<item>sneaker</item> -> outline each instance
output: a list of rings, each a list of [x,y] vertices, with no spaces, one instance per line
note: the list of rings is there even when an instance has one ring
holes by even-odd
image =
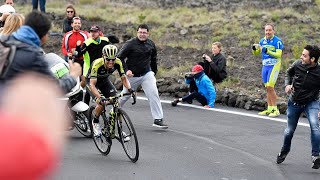
[[[277,164],[281,164],[285,159],[289,152],[287,152],[281,151],[277,156]]]
[[[269,110],[265,110],[263,111],[258,113],[259,115],[263,115],[267,116],[271,113],[270,112]]]
[[[92,121],[92,124],[94,136],[100,136],[101,135],[101,131],[100,124],[98,123],[93,123]]]
[[[153,126],[156,127],[163,129],[167,129],[168,127],[169,126],[164,124],[162,119],[155,119],[154,122]]]
[[[192,104],[193,102],[193,100],[191,99],[185,102],[189,103],[187,104]]]
[[[171,102],[172,107],[173,106],[177,106],[177,103],[181,102],[178,100],[180,99],[175,99],[175,100]]]
[[[312,168],[315,169],[319,169],[320,167],[320,157],[318,156],[312,156]]]
[[[268,116],[271,117],[278,117],[280,114],[279,110],[272,110],[269,114]]]
[[[124,142],[126,142],[130,141],[130,137],[124,132],[122,132],[122,136],[124,137],[123,141],[124,139]]]

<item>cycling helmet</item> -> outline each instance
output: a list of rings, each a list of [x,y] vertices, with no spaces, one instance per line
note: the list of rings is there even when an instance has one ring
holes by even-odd
[[[116,55],[118,51],[117,47],[114,45],[108,45],[104,46],[104,47],[102,51],[103,57],[105,60],[108,59],[112,60],[116,59]]]

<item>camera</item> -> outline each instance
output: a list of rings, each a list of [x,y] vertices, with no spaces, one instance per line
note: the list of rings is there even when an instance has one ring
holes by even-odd
[[[186,73],[185,74],[185,79],[186,79],[190,80],[194,78],[194,74],[193,74],[190,72]]]
[[[206,57],[204,56],[202,56],[203,61],[207,60],[206,59]]]

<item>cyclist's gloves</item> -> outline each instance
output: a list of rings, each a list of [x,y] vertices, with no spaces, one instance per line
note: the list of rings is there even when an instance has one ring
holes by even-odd
[[[252,45],[252,50],[256,51],[257,50],[255,45]]]
[[[98,103],[98,104],[102,105],[107,101],[105,97],[103,96],[99,97],[101,98],[96,98],[96,103]]]
[[[130,93],[133,99],[133,101],[132,105],[136,103],[136,95],[134,90],[130,88],[130,89],[127,90],[130,92]]]

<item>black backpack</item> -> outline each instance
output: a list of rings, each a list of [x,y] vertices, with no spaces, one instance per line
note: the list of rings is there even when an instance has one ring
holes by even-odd
[[[9,69],[14,59],[17,48],[18,45],[22,43],[19,41],[13,40],[9,40],[9,36],[1,35],[0,38],[0,78],[1,80],[5,76]]]

